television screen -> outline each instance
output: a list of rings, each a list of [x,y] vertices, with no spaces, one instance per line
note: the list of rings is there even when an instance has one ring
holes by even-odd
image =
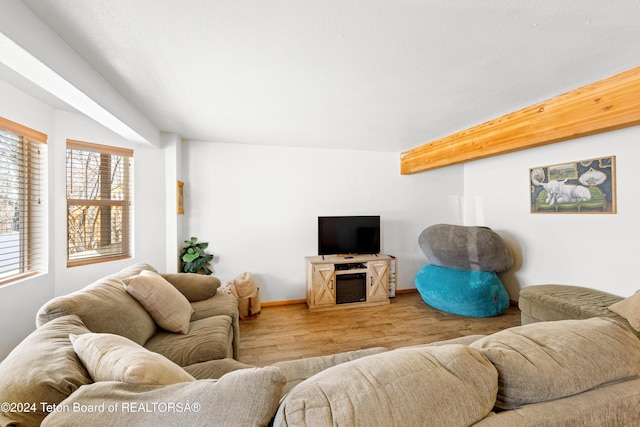
[[[380,216],[326,216],[324,217],[318,217],[318,255],[376,254],[380,252]]]

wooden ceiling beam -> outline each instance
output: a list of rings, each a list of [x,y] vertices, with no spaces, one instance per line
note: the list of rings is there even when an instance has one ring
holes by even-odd
[[[636,67],[532,106],[514,112],[401,153],[401,174],[411,174],[488,157],[536,147],[570,139],[640,124],[640,67]]]

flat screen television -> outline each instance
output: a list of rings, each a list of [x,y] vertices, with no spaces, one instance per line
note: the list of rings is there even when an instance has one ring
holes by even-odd
[[[380,216],[322,216],[318,218],[318,255],[344,255],[367,254],[378,254],[380,251]]]

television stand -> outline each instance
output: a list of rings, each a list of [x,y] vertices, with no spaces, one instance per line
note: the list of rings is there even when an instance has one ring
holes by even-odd
[[[327,310],[345,308],[353,308],[359,306],[373,306],[389,304],[390,262],[394,257],[375,254],[374,255],[332,256],[314,256],[306,257],[307,271],[307,284],[306,297],[308,308],[312,311]]]

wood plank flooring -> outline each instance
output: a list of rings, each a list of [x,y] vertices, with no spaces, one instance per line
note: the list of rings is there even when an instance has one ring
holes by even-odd
[[[256,320],[240,321],[239,361],[256,366],[265,366],[279,361],[331,354],[346,351],[379,346],[391,348],[427,343],[474,334],[489,334],[510,327],[520,325],[520,310],[513,305],[502,315],[490,318],[473,318],[453,315],[441,312],[425,304],[417,292],[398,294],[389,305],[373,307],[362,307],[321,312],[310,312],[304,304],[264,307]]]

